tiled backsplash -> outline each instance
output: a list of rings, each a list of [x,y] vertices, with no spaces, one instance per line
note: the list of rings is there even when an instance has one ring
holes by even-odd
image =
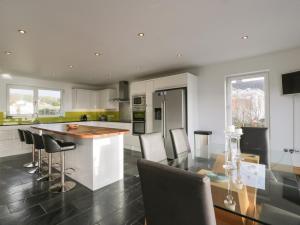
[[[99,120],[100,115],[106,115],[108,120],[109,121],[114,122],[118,122],[120,119],[120,113],[117,111],[105,111],[101,112],[65,112],[65,116],[55,117],[41,117],[37,118],[35,122],[45,123],[66,122],[79,121],[81,116],[85,114],[87,117],[89,121]],[[34,120],[33,119],[17,118],[5,118],[5,114],[4,112],[0,112],[0,122],[1,124],[8,123],[6,124],[13,123],[27,123],[34,122]]]

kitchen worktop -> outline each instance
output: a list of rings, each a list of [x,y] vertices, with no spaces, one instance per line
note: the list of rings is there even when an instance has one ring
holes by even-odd
[[[31,125],[48,124],[62,124],[71,123],[88,122],[100,122],[117,123],[132,123],[129,121],[107,121],[91,120],[85,121],[73,120],[75,121],[72,120],[68,121],[57,122],[57,121],[54,122],[38,123],[30,121],[14,122],[0,121],[0,127],[3,126],[14,126],[27,125]]]
[[[83,125],[79,125],[78,128],[73,129],[67,128],[69,127],[65,124],[45,124],[41,125],[35,125],[31,128],[36,129],[44,131],[52,132],[58,134],[64,135],[68,135],[79,138],[83,139],[96,138],[111,136],[125,134],[129,132],[129,130],[100,127],[89,126]]]

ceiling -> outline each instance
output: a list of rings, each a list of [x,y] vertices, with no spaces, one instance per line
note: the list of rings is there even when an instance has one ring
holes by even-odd
[[[49,1],[33,0],[0,0],[0,72],[46,79],[51,79],[90,84],[103,84],[121,80],[130,80],[138,77],[163,71],[194,67],[276,51],[300,46],[300,0],[142,0],[53,0]],[[18,33],[19,28],[27,31],[25,35]],[[141,32],[146,33],[143,38],[136,36]],[[11,51],[12,55],[6,55],[4,51]],[[101,56],[96,56],[94,52],[102,52]],[[245,35],[249,36],[248,40],[241,39]]]

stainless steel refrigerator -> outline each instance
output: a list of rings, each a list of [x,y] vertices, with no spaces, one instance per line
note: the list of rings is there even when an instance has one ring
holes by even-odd
[[[173,148],[169,130],[176,128],[183,128],[187,129],[187,113],[186,111],[187,107],[186,88],[178,88],[180,89],[163,90],[157,91],[153,93],[153,108],[154,112],[153,127],[153,132],[161,132],[164,138],[165,146],[167,153],[167,158],[173,159],[174,157]]]

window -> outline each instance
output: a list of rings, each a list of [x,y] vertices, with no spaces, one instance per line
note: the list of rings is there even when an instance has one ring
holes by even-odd
[[[245,126],[252,127],[263,127],[268,125],[268,103],[267,98],[268,94],[267,89],[267,73],[259,73],[257,74],[253,74],[241,76],[235,76],[227,78],[226,82],[227,108],[227,125],[234,125],[237,127],[241,127]]]
[[[34,92],[32,89],[14,88],[9,88],[9,115],[29,115],[34,113]]]
[[[53,90],[49,90],[39,89],[38,92],[38,107],[37,105],[38,110],[38,114],[42,116],[56,115],[60,114],[61,106],[61,91]]]
[[[56,116],[61,113],[62,105],[62,94],[61,90],[54,90],[42,89],[30,87],[8,86],[8,101],[7,114],[10,116],[31,116],[37,114],[40,116]]]

